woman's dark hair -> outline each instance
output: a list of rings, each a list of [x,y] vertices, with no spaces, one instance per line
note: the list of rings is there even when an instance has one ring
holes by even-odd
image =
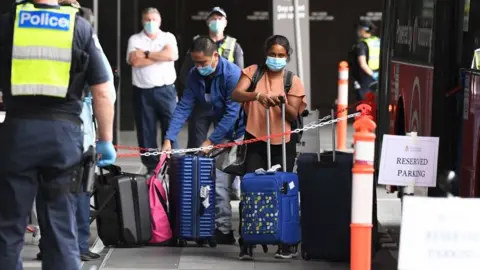
[[[270,37],[265,41],[265,55],[269,54],[268,53],[268,52],[273,45],[279,45],[283,47],[286,51],[288,56],[287,60],[290,60],[290,57],[293,52],[293,49],[291,48],[289,40],[284,36],[282,35],[274,35]]]

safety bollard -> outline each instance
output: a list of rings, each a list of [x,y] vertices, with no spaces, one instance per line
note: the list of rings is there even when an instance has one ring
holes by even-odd
[[[346,117],[348,114],[347,107],[348,109],[348,91],[349,69],[347,61],[342,61],[339,65],[338,91],[337,104],[337,116],[338,118],[342,117]],[[347,128],[347,120],[345,119],[337,122],[337,150],[346,150]]]
[[[355,133],[354,134],[354,163],[352,171],[353,176],[352,183],[351,243],[351,270],[371,270],[372,242],[372,223],[373,205],[374,171],[374,164],[375,136],[374,132],[376,125],[371,116],[371,107],[366,104],[362,104],[356,107],[362,114],[356,117],[354,124]]]

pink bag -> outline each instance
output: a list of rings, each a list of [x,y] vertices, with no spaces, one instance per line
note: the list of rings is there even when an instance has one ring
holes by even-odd
[[[167,155],[160,155],[160,160],[152,176],[148,179],[150,207],[152,222],[152,237],[149,244],[162,245],[169,245],[172,238],[172,231],[169,220],[167,200],[167,195],[162,183],[165,181],[165,175],[160,173],[165,165],[166,167]]]

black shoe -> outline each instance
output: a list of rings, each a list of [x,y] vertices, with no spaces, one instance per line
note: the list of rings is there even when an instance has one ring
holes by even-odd
[[[239,260],[252,260],[253,258],[253,252],[252,247],[247,246],[243,245],[240,246]]]
[[[80,255],[81,260],[84,261],[89,261],[99,259],[101,256],[98,254],[88,251],[89,252]]]
[[[36,259],[37,260],[41,261],[42,259],[42,254],[40,251],[38,254],[37,252]]]
[[[231,231],[227,234],[222,233],[222,232],[217,229],[216,230],[215,235],[215,239],[218,245],[234,245],[236,242],[233,232],[234,231]]]
[[[275,255],[275,258],[280,259],[289,259],[293,258],[293,254],[292,249],[290,246],[286,245],[279,245],[277,251]]]

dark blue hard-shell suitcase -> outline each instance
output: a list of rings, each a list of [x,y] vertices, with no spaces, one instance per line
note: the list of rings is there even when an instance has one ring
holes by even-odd
[[[244,176],[241,183],[241,235],[244,243],[248,245],[274,245],[281,244],[296,245],[301,241],[298,186],[299,187],[297,174],[293,173],[285,172],[286,166],[286,153],[285,136],[282,143],[282,148],[283,162],[282,166],[283,172],[271,172],[264,174],[249,173]],[[269,110],[267,110],[267,134],[270,135],[270,131]],[[270,150],[267,150],[268,167],[271,168],[271,164]],[[283,102],[282,109],[283,119],[285,119],[285,106]],[[285,134],[285,124],[283,121],[282,126],[283,131]],[[268,148],[270,147],[270,141],[268,141]]]
[[[169,172],[170,180],[170,217],[175,236],[177,238],[179,246],[186,246],[188,241],[194,241],[199,245],[203,245],[207,244],[211,247],[216,247],[215,234],[215,158],[201,157],[197,155],[186,155],[184,156],[173,156],[171,160]]]
[[[318,130],[318,152],[302,153],[297,159],[297,172],[300,180],[302,235],[301,254],[303,259],[308,260],[312,259],[336,262],[350,262],[350,234],[351,212],[352,182],[353,154],[335,150],[336,142],[335,124],[332,124],[332,151],[320,153],[320,130]],[[376,187],[372,187],[374,192],[372,245],[372,255],[374,255],[379,244],[376,199]],[[335,114],[333,110],[331,117],[335,120]]]

